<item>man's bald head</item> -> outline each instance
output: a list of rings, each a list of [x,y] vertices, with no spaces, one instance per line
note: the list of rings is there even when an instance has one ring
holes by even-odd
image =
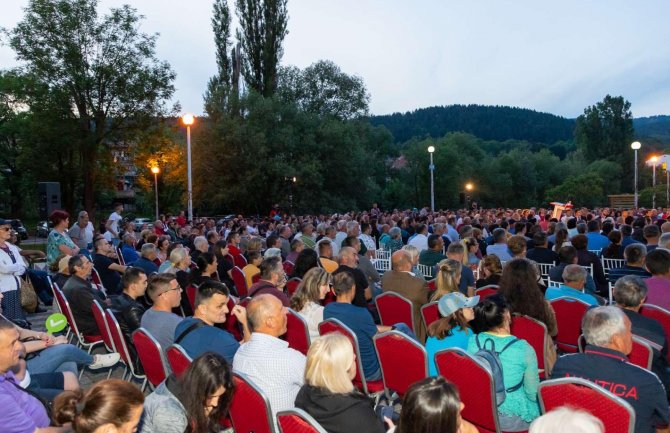
[[[251,332],[255,332],[267,334],[277,337],[286,332],[286,317],[282,303],[277,297],[269,294],[261,294],[253,298],[246,307],[248,324]]]
[[[412,258],[410,254],[405,250],[399,250],[394,252],[391,258],[392,266],[393,270],[398,271],[411,271],[412,267]]]

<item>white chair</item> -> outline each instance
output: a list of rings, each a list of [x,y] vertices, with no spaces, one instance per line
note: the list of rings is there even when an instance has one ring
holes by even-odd
[[[601,257],[601,261],[603,266],[604,273],[607,275],[609,274],[609,270],[611,269],[623,267],[625,264],[625,259],[607,258]]]
[[[417,267],[419,271],[423,274],[425,278],[429,279],[433,278],[433,266],[430,266],[418,264]]]

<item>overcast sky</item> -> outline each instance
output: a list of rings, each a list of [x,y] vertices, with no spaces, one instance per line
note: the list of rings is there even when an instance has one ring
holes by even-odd
[[[465,104],[511,105],[575,117],[607,94],[622,95],[629,100],[635,117],[670,113],[670,1],[576,0],[547,1],[529,0],[450,1],[444,0],[289,0],[289,33],[284,44],[285,51],[282,62],[303,68],[320,59],[331,59],[347,73],[362,76],[371,95],[371,113],[378,114],[401,112],[434,105]],[[184,110],[200,114],[203,110],[202,95],[209,77],[215,73],[214,43],[210,24],[212,0],[100,0],[100,11],[129,2],[145,16],[142,31],[161,33],[156,47],[159,58],[167,60],[177,73],[175,98]],[[22,17],[27,0],[1,0],[0,27],[13,28]],[[16,66],[12,50],[3,45],[0,49],[0,68]]]

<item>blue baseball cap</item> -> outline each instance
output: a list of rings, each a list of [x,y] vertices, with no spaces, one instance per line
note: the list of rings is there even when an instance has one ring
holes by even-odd
[[[445,295],[440,298],[438,302],[438,309],[442,317],[446,317],[463,308],[471,308],[478,304],[480,297],[477,295],[469,298],[459,292],[454,292]]]

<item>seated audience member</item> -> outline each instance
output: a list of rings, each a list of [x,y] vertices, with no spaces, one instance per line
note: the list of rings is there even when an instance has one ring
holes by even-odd
[[[632,226],[628,224],[624,224],[619,227],[620,232],[621,230],[622,237],[621,244],[622,248],[624,248],[633,243],[640,242],[639,240],[633,238],[632,236],[633,232],[633,228]]]
[[[332,274],[338,267],[337,262],[333,258],[333,242],[329,239],[324,238],[320,241],[317,244],[319,255],[319,259],[321,266],[327,272]]]
[[[476,238],[472,237],[468,237],[461,241],[464,247],[466,252],[463,259],[463,264],[471,268],[477,266],[481,260],[481,254],[479,248],[479,243]]]
[[[664,232],[659,239],[659,248],[668,249],[670,249],[670,233]],[[670,223],[666,223],[664,224],[669,224],[670,226]]]
[[[306,358],[303,354],[289,347],[287,342],[278,338],[287,331],[287,310],[277,298],[269,294],[262,294],[253,298],[247,306],[247,317],[250,329],[252,333],[248,342],[242,345],[235,355],[233,363],[233,370],[246,375],[256,385],[261,389],[269,401],[273,416],[278,412],[293,408],[297,393],[303,384]]]
[[[157,250],[156,246],[152,243],[145,243],[141,248],[141,257],[133,263],[133,267],[137,267],[143,269],[147,276],[150,276],[155,273],[158,273],[158,267],[154,261],[157,257]]]
[[[373,224],[365,222],[361,223],[359,239],[364,246],[368,253],[377,250],[376,242],[372,235],[373,231]]]
[[[290,303],[291,308],[303,317],[307,323],[310,337],[312,342],[319,338],[318,326],[323,320],[323,314],[324,308],[320,303],[331,289],[331,275],[321,268],[312,268],[306,274],[298,286],[296,291],[291,298]]]
[[[515,235],[511,237],[507,240],[508,248],[513,258],[526,258],[527,246],[527,240],[524,236],[520,235]]]
[[[382,280],[382,292],[394,292],[406,298],[412,303],[413,315],[414,320],[413,325],[414,331],[420,342],[424,343],[426,335],[424,324],[421,318],[421,307],[428,301],[428,290],[426,281],[411,274],[412,265],[410,256],[406,251],[402,250],[394,252],[391,259],[392,265],[392,270],[384,273]]]
[[[581,266],[572,264],[565,267],[562,274],[563,283],[558,288],[554,287],[547,288],[545,295],[546,300],[551,300],[562,297],[569,297],[578,299],[592,306],[597,306],[599,303],[597,299],[592,295],[584,293],[584,288],[588,274],[586,270]]]
[[[512,258],[507,245],[507,233],[505,229],[501,228],[496,228],[498,229],[493,230],[493,244],[488,246],[486,250],[486,255],[496,254],[501,261],[506,262]]]
[[[175,275],[178,285],[182,288],[180,306],[185,316],[189,316],[193,315],[193,312],[191,304],[185,292],[190,283],[190,273],[191,258],[186,248],[175,248],[170,255],[170,261],[173,265],[164,273]]]
[[[668,364],[666,358],[668,347],[667,336],[661,324],[655,320],[644,316],[638,312],[645,301],[647,294],[647,287],[644,280],[638,276],[628,275],[620,278],[615,284],[613,291],[613,296],[617,306],[621,308],[631,322],[631,332],[635,335],[643,338],[643,339],[652,343],[653,351],[652,365],[651,370],[656,374],[663,384],[668,397],[670,397],[670,376],[667,371]]]
[[[358,267],[359,256],[353,248],[345,246],[341,248],[339,258],[338,256],[339,265],[338,269],[332,273],[333,277],[339,273],[346,272],[350,274],[356,283],[356,292],[352,304],[357,306],[367,308],[367,301],[372,299],[372,291],[365,275]]]
[[[269,294],[278,298],[286,308],[289,306],[289,300],[287,296],[283,291],[285,285],[287,280],[286,274],[282,265],[281,257],[276,257],[267,258],[260,264],[260,279],[249,288],[249,297],[254,297],[263,294]]]
[[[539,408],[537,400],[537,390],[539,382],[537,359],[534,349],[524,340],[512,336],[510,332],[511,314],[503,296],[497,294],[487,298],[474,307],[475,317],[472,323],[474,328],[480,333],[470,336],[467,352],[474,354],[484,348],[493,346],[498,355],[502,366],[504,382],[507,389],[505,401],[497,407],[501,431],[520,431],[527,430],[529,423],[539,416]]]
[[[670,420],[670,411],[663,385],[656,375],[650,371],[628,363],[627,355],[632,351],[632,341],[631,322],[621,309],[613,306],[603,306],[588,310],[582,321],[582,329],[587,345],[583,353],[572,354],[561,356],[556,363],[552,374],[552,378],[575,377],[589,380],[611,392],[628,402],[635,411],[635,433],[655,433],[657,428],[665,428]]]
[[[459,291],[467,296],[473,296],[475,288],[475,279],[472,270],[467,266],[462,264],[463,263],[463,259],[466,253],[464,246],[457,242],[455,242],[450,244],[447,250],[447,258],[455,260],[461,263],[461,274],[459,285]]]
[[[577,250],[572,246],[563,246],[558,251],[559,263],[554,267],[549,270],[548,276],[551,281],[556,282],[563,282],[562,275],[566,266],[573,264],[577,264],[578,259],[577,256]],[[595,294],[596,290],[596,286],[593,278],[589,275],[587,275],[587,279],[585,285],[585,293]]]
[[[434,359],[435,353],[444,349],[456,347],[466,350],[468,345],[468,340],[472,332],[467,323],[474,319],[474,312],[473,308],[479,301],[479,295],[468,299],[460,292],[446,294],[439,299],[438,308],[441,317],[437,320],[429,325],[427,330],[428,336],[426,343],[426,350],[428,355],[429,373],[432,377],[438,375]]]
[[[174,341],[175,329],[184,318],[173,313],[173,309],[178,308],[180,304],[182,290],[173,274],[159,274],[151,277],[147,289],[147,294],[153,303],[152,307],[145,312],[141,318],[141,326],[146,329],[159,343],[164,352]]]
[[[526,252],[526,258],[534,261],[538,263],[553,264],[557,262],[558,258],[557,254],[549,248],[549,244],[546,232],[538,231],[533,236],[532,243],[533,247]]]
[[[604,248],[609,245],[610,241],[606,236],[600,233],[600,223],[597,219],[593,219],[587,223],[588,234],[586,232],[587,242],[587,249],[593,251],[600,251]]]
[[[375,290],[378,284],[381,280],[379,273],[365,253],[362,250],[363,245],[360,239],[349,235],[342,243],[343,247],[352,247],[357,254],[357,267],[365,276],[369,286],[374,293],[373,297],[377,295],[379,292]]]
[[[403,246],[402,234],[402,230],[398,227],[394,227],[389,230],[389,234],[390,238],[386,244],[386,249],[392,253],[396,251],[401,249]]]
[[[604,426],[600,420],[586,411],[573,409],[564,406],[553,410],[544,414],[532,422],[530,426],[529,433],[561,433],[565,432],[578,433],[605,433]]]
[[[91,309],[91,304],[95,299],[103,308],[107,308],[107,302],[103,300],[101,292],[93,288],[91,284],[88,280],[90,276],[92,268],[92,264],[84,255],[76,255],[69,259],[68,265],[69,271],[71,276],[63,288],[63,293],[69,303],[73,315],[79,331],[85,335],[101,335]]]
[[[318,267],[318,263],[319,259],[316,251],[312,249],[303,249],[299,254],[294,263],[295,265],[292,273],[289,278],[298,278],[302,279],[307,271],[313,268]]]
[[[403,400],[403,405],[395,433],[431,433],[435,432],[446,433],[478,433],[477,428],[460,416],[464,406],[461,402],[457,387],[440,376],[426,378],[417,382],[410,387]]]
[[[646,303],[652,304],[670,310],[670,251],[661,248],[657,248],[646,256],[645,265],[646,269],[651,273],[652,277],[645,280],[648,290]]]
[[[408,244],[402,247],[402,250],[407,251],[410,255],[412,259],[412,263],[413,265],[412,269],[412,273],[419,278],[426,279],[426,275],[418,268],[419,260],[419,250],[413,245]]]
[[[263,258],[266,259],[273,257],[278,257],[280,260],[282,257],[282,250],[279,248],[274,247],[276,248],[270,248],[266,249],[263,255]]]
[[[285,260],[291,262],[295,264],[297,259],[299,255],[305,248],[304,242],[299,238],[295,238],[290,242],[291,248],[291,252],[287,256]]]
[[[228,259],[228,246],[224,240],[218,240],[215,244],[210,247],[210,253],[214,254],[216,258],[217,264],[216,270],[218,274],[218,280],[226,285],[231,291],[231,293],[237,296],[237,290],[233,290],[234,286],[234,282],[232,276],[232,270],[234,266]],[[251,283],[247,286],[250,287]]]
[[[53,406],[53,419],[58,426],[68,425],[64,431],[72,431],[76,433],[95,433],[102,432],[119,433],[135,431],[140,421],[143,409],[144,395],[136,385],[119,379],[108,379],[96,383],[84,393],[83,391],[67,391],[57,397]],[[61,430],[50,429],[45,431],[56,432]]]
[[[132,266],[132,264],[140,258],[140,256],[134,246],[136,240],[134,235],[130,233],[123,234],[123,243],[121,248],[121,252],[124,262],[128,266]]]
[[[122,332],[123,333],[130,348],[132,345],[132,333],[141,327],[141,320],[146,308],[137,300],[145,295],[147,284],[147,277],[143,270],[139,268],[131,267],[126,270],[121,280],[123,291],[119,296],[112,298],[111,307],[115,314]]]
[[[208,281],[199,286],[196,293],[194,317],[185,318],[175,327],[174,343],[181,345],[189,356],[193,359],[208,351],[217,353],[231,363],[240,345],[230,333],[214,325],[226,322],[226,315],[229,311],[227,305],[229,297],[228,289],[224,284],[213,281]],[[244,341],[249,340],[249,332],[247,326],[246,312],[243,307],[236,305],[231,312],[240,322],[244,329]]]
[[[260,251],[252,251],[248,253],[248,263],[242,270],[244,274],[246,282],[248,288],[253,285],[253,277],[260,273],[260,269],[259,267],[263,260],[262,255]]]
[[[70,276],[69,271],[69,265],[68,267],[69,260],[72,256],[66,255],[58,260],[58,271],[54,277],[52,277],[52,281],[56,283],[58,287],[62,289]]]
[[[120,287],[121,274],[126,271],[126,266],[118,264],[112,245],[103,237],[97,237],[94,241],[93,265],[100,277],[102,283],[106,291],[108,296],[114,296],[121,293],[121,285]]]
[[[80,389],[78,378],[77,374],[70,371],[38,373],[28,372],[25,359],[26,355],[26,349],[22,346],[19,352],[19,362],[11,368],[18,385],[23,389],[38,396],[45,401],[51,403],[55,397],[64,391],[75,391]]]
[[[450,293],[459,292],[459,283],[461,278],[462,264],[456,260],[450,259],[446,259],[437,264],[436,290],[432,294],[430,298],[430,302],[438,301],[443,296]]]
[[[561,248],[567,246],[572,246],[569,235],[567,229],[563,228],[557,229],[554,240],[553,250],[558,253]]]
[[[502,274],[502,266],[499,258],[494,253],[483,258],[479,265],[480,273],[479,272],[480,278],[476,282],[476,289],[491,285],[498,285]]]
[[[608,283],[603,268],[601,259],[594,253],[586,249],[588,240],[586,236],[581,234],[572,238],[572,243],[577,252],[577,264],[581,266],[592,268],[592,277],[595,283],[596,288],[598,292],[603,294],[608,293]]]
[[[436,265],[447,257],[443,253],[444,245],[444,241],[440,235],[433,234],[429,236],[428,235],[427,248],[419,253],[419,264],[431,267]]]
[[[347,272],[340,272],[333,276],[333,288],[337,301],[327,304],[324,310],[324,319],[334,318],[339,320],[351,329],[357,335],[361,359],[363,367],[363,373],[368,380],[381,380],[381,371],[373,344],[372,338],[378,331],[382,332],[390,330],[390,326],[375,326],[372,317],[366,308],[351,305],[356,293],[356,285],[352,276]]]
[[[338,333],[331,333],[314,342],[308,351],[305,369],[305,383],[298,392],[295,402],[295,406],[307,412],[329,433],[348,433],[352,432],[371,433],[385,433],[384,423],[377,417],[372,402],[368,397],[355,389],[351,380],[355,377],[357,367],[353,348],[348,338]]]
[[[196,268],[192,269],[190,274],[191,278],[191,284],[198,285],[205,283],[203,282],[217,281],[214,274],[217,272],[218,262],[216,256],[212,253],[206,252],[200,254],[195,261]]]
[[[416,231],[413,237],[411,235],[408,241],[408,245],[411,245],[418,249],[419,255],[423,251],[429,248],[427,242],[428,226],[424,224],[418,224],[416,227]]]
[[[618,259],[623,259],[623,248],[621,244],[622,240],[622,235],[620,231],[613,231],[608,234],[608,239],[610,240],[610,244],[601,251],[601,255],[605,258]]]
[[[208,433],[221,430],[219,421],[227,415],[234,391],[231,369],[224,358],[214,352],[206,352],[192,362],[179,379],[171,375],[154,390],[145,400],[140,433],[182,433],[187,431],[195,433]]]
[[[615,283],[620,278],[625,275],[636,275],[644,278],[652,276],[644,267],[646,256],[646,245],[639,243],[635,243],[627,246],[624,250],[625,265],[622,267],[610,269],[608,275],[609,281]]]
[[[241,255],[242,253],[240,249],[241,236],[238,231],[231,230],[229,234],[225,237],[228,244],[229,252],[233,256],[237,255]]]
[[[647,253],[651,252],[659,246],[659,239],[661,235],[661,231],[658,225],[654,224],[649,224],[644,227],[643,231],[643,235],[646,242],[646,247]]]
[[[209,244],[205,236],[196,236],[193,240],[193,251],[191,251],[191,260],[194,262],[200,254],[204,253],[209,251]],[[230,253],[230,247],[229,250]]]

